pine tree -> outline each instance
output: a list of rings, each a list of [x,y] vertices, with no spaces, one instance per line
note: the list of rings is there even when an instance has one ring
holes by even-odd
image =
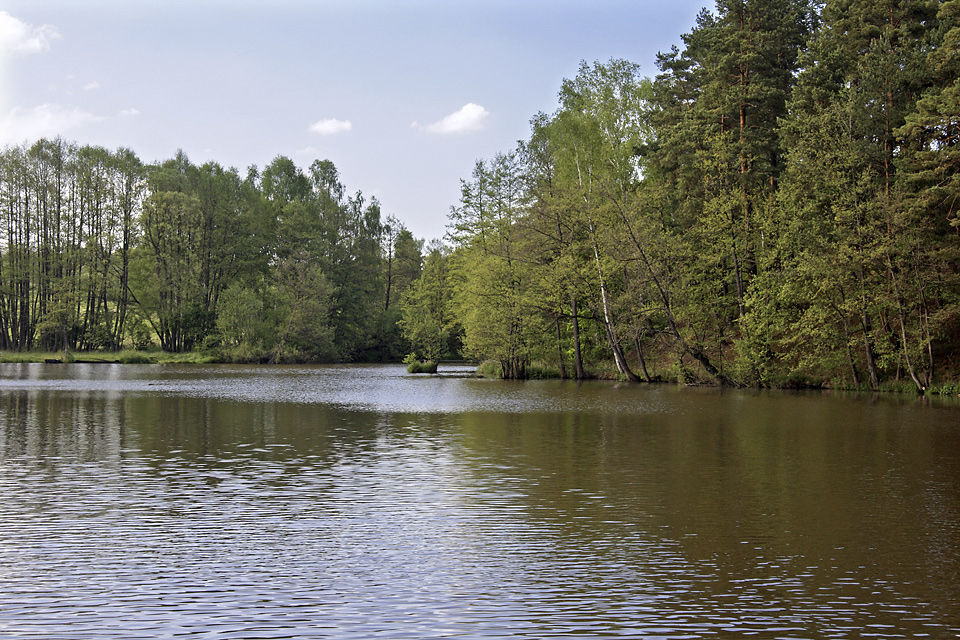
[[[690,336],[680,344],[714,377],[721,371],[710,359],[723,360],[724,346],[737,342],[761,342],[747,351],[767,352],[763,336],[750,334],[749,307],[751,284],[766,263],[772,202],[784,166],[778,128],[799,67],[797,59],[814,20],[811,8],[799,0],[719,0],[716,14],[702,12],[693,31],[684,36],[685,49],[659,57],[661,72],[655,84],[655,142],[647,151],[650,163],[650,179],[665,182],[659,192],[668,194],[667,227],[680,237],[685,250],[683,297],[673,296],[674,321],[686,326],[676,332]],[[751,356],[741,377],[755,380],[759,374]],[[677,317],[686,308],[686,318]]]
[[[845,354],[851,382],[862,385],[861,372],[865,368],[870,386],[877,389],[885,373],[907,372],[920,390],[928,383],[931,361],[919,367],[917,356],[924,341],[912,303],[918,281],[907,273],[916,273],[919,246],[914,230],[898,212],[903,191],[898,181],[896,158],[904,151],[896,132],[915,103],[926,78],[921,54],[931,43],[933,3],[924,1],[880,2],[873,0],[839,0],[826,3],[823,24],[811,46],[791,104],[791,113],[781,130],[789,152],[790,176],[781,191],[778,256],[793,293],[781,302],[794,313],[787,343],[799,352],[823,354],[823,358],[796,362],[799,367],[819,363],[825,376],[838,375],[837,354]]]

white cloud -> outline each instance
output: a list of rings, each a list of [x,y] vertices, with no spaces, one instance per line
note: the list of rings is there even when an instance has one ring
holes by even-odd
[[[86,91],[95,90],[100,88],[102,86],[96,81],[92,81],[83,86],[83,90]]]
[[[37,53],[49,50],[53,39],[60,37],[59,31],[55,26],[46,24],[39,27],[34,27],[12,16],[5,11],[0,11],[0,55],[8,53],[17,53],[24,54]]]
[[[352,131],[352,123],[348,120],[324,119],[313,123],[308,128],[309,131],[323,136],[327,136]]]
[[[18,144],[25,141],[31,142],[44,137],[50,138],[65,134],[72,129],[102,121],[102,118],[77,108],[54,104],[44,104],[34,108],[28,109],[18,107],[5,114],[0,114],[0,144]]]
[[[438,121],[423,128],[430,133],[446,135],[463,133],[480,130],[485,120],[491,114],[483,107],[473,103],[468,103],[459,110]]]
[[[140,111],[135,108],[130,108],[119,111],[119,115],[123,117],[131,117],[140,115]]]

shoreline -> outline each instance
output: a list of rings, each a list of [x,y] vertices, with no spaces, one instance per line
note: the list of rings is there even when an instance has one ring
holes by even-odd
[[[140,351],[126,350],[114,353],[84,352],[64,354],[60,352],[0,352],[0,364],[199,364],[265,365],[261,362],[241,362],[231,361],[215,355],[192,352],[184,353],[171,353],[159,351]],[[727,387],[723,385],[704,381],[693,383],[660,379],[649,382],[637,382],[642,385],[673,385],[723,389],[754,388],[758,390],[844,392],[909,395],[921,397],[927,395],[943,397],[960,397],[960,382],[946,381],[933,385],[921,394],[913,385],[890,383],[883,385],[878,389],[851,387],[826,383],[819,385],[800,386],[793,384],[778,386],[744,387]],[[584,380],[617,381],[617,378],[598,375]],[[529,379],[563,379],[558,376],[540,375]],[[317,363],[295,363],[298,364],[371,364],[367,363]],[[478,370],[477,377],[493,377],[484,374]],[[382,364],[404,364],[399,362]]]

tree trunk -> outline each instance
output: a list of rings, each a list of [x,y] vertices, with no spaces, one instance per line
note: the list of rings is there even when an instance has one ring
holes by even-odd
[[[646,367],[645,360],[639,336],[635,337],[635,348],[638,360],[644,380],[644,381],[648,383],[652,381]]]
[[[610,348],[613,354],[616,365],[621,374],[625,376],[630,382],[639,382],[639,378],[632,372],[627,364],[617,338],[610,308],[609,294],[604,276],[596,238],[593,247],[599,281],[603,314],[603,323]]]
[[[574,296],[571,303],[571,308],[573,324],[574,361],[576,380],[582,380],[585,378],[580,344],[579,319],[577,302]]]
[[[558,353],[559,372],[561,379],[567,378],[566,371],[561,328],[560,325],[560,316],[559,313],[556,322],[557,343]]]
[[[871,329],[871,325],[866,311],[864,308],[861,312],[861,323],[863,332],[865,356],[868,370],[871,381],[871,388],[875,390],[879,389],[879,376],[876,368],[875,357],[872,342],[870,335]]]

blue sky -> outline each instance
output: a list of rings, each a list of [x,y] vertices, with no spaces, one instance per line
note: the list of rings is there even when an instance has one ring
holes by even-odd
[[[79,143],[132,148],[145,163],[166,159],[182,148],[195,164],[212,160],[245,171],[249,165],[264,166],[281,154],[305,168],[315,159],[333,160],[348,191],[378,197],[384,213],[398,216],[417,237],[442,237],[449,207],[457,203],[460,179],[468,177],[475,161],[512,148],[529,134],[529,119],[538,112],[553,112],[562,79],[576,75],[579,63],[624,58],[640,63],[642,74],[654,76],[657,51],[666,51],[691,29],[701,8],[712,4],[697,0],[279,0],[258,2],[239,0],[140,1],[0,0],[0,146],[60,135]]]

